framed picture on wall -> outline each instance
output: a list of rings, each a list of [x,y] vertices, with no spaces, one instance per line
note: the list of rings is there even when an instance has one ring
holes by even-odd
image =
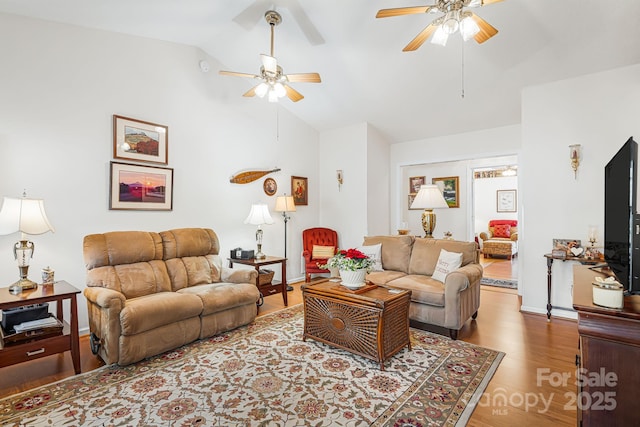
[[[436,184],[442,192],[446,202],[450,208],[459,208],[459,177],[455,176],[456,177],[448,177],[432,178],[432,184]]]
[[[418,177],[420,176],[416,177],[410,177],[409,180],[409,194],[416,194],[419,192],[421,185],[427,184],[426,183],[426,177],[424,176]]]
[[[114,162],[111,162],[110,210],[172,210],[173,174],[173,169],[167,168],[137,165]]]
[[[408,197],[408,209],[411,210],[424,210],[421,208],[412,208],[412,203],[414,202],[416,195],[417,194],[409,194]]]
[[[266,178],[264,182],[263,183],[263,189],[265,193],[269,196],[274,196],[277,191],[277,185],[276,181],[272,178]]]
[[[517,212],[517,190],[513,189],[508,190],[497,190],[497,212]]]
[[[114,158],[134,161],[164,164],[168,164],[168,127],[166,126],[153,123],[115,115],[113,117],[113,142]]]
[[[291,176],[291,193],[294,199],[294,205],[308,205],[308,179],[305,177]]]

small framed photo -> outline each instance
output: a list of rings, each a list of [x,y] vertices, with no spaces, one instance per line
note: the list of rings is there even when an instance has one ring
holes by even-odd
[[[277,190],[277,185],[276,181],[272,178],[267,178],[263,183],[263,189],[265,193],[269,196],[272,196],[276,194]]]
[[[291,176],[291,193],[294,199],[294,205],[308,205],[308,181],[306,177]]]
[[[425,175],[420,177],[410,177],[409,180],[409,194],[417,194],[419,191],[421,186],[425,184],[426,184],[426,179]]]
[[[449,177],[432,178],[432,184],[436,184],[443,194],[445,200],[449,208],[459,208],[459,176]]]
[[[497,190],[497,212],[517,212],[517,190],[513,189],[511,190]]]
[[[114,158],[142,162],[164,164],[168,164],[168,127],[166,126],[125,117],[113,115],[113,142]]]
[[[110,205],[110,210],[172,210],[173,174],[173,169],[167,168],[111,162]]]

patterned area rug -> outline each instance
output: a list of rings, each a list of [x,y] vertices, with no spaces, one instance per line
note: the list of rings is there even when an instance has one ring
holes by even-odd
[[[423,426],[464,425],[470,416],[478,400],[505,354],[411,328],[412,351],[404,349],[387,362],[383,372],[374,361],[310,340],[302,342],[303,306],[298,305],[258,319],[250,325],[209,339],[200,341],[127,367],[108,366],[0,400],[0,425],[6,426],[285,426]]]
[[[485,285],[501,287],[513,289],[517,289],[518,284],[517,280],[501,279],[496,279],[484,277],[481,280],[481,285]]]

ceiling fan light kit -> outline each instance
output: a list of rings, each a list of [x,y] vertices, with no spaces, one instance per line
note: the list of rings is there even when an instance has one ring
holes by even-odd
[[[282,22],[282,17],[278,12],[270,10],[265,13],[265,19],[270,26],[270,55],[260,54],[262,64],[259,75],[226,71],[220,71],[219,74],[241,77],[248,77],[256,79],[260,81],[260,83],[243,94],[246,98],[256,96],[262,98],[266,96],[269,102],[278,102],[278,99],[287,96],[291,101],[296,102],[304,98],[304,96],[287,84],[291,82],[300,82],[321,83],[320,75],[316,73],[284,74],[282,68],[278,65],[277,60],[274,56],[274,27]]]
[[[425,28],[405,47],[402,51],[413,51],[417,49],[431,36],[431,43],[445,46],[450,35],[459,32],[465,42],[473,38],[478,43],[483,43],[497,34],[498,30],[474,13],[464,8],[474,8],[498,2],[503,0],[436,0],[435,4],[426,6],[383,9],[378,11],[376,18],[382,18],[414,14],[430,14],[441,13],[442,15],[434,20]]]

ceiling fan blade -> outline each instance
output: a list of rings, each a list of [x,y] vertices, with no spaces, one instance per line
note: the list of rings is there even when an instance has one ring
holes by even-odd
[[[325,41],[318,30],[311,21],[306,13],[302,8],[299,2],[295,0],[292,0],[288,6],[288,8],[297,23],[305,35],[308,41],[313,45],[320,45],[325,43]]]
[[[284,77],[290,82],[303,82],[316,83],[320,83],[321,81],[320,75],[317,73],[299,73],[295,74],[288,74]]]
[[[407,7],[386,9],[382,9],[377,12],[376,18],[382,18],[413,14],[427,13],[436,6],[419,6],[417,7]]]
[[[305,97],[300,93],[291,87],[285,84],[286,85],[283,85],[286,91],[286,94],[289,99],[294,102],[298,102]]]
[[[474,37],[477,43],[481,44],[488,40],[497,34],[498,30],[492,26],[486,21],[475,14],[472,13],[471,16],[478,26],[480,30]]]
[[[482,4],[483,6],[486,5],[496,3],[503,1],[504,0],[482,0]]]
[[[265,71],[273,73],[277,73],[277,61],[275,57],[264,54],[261,54],[261,60]]]
[[[262,0],[255,0],[253,4],[249,6],[240,13],[233,18],[234,23],[235,22],[247,30],[251,30],[263,17],[264,11],[268,9],[272,1]]]
[[[260,77],[254,74],[236,72],[230,71],[226,71],[222,70],[218,72],[221,75],[226,75],[240,77],[257,78]]]
[[[435,31],[437,27],[431,23],[417,35],[402,51],[413,51],[419,48],[431,35]]]
[[[256,85],[243,94],[244,97],[252,97],[256,95],[256,91],[255,93],[256,88],[260,85]]]

